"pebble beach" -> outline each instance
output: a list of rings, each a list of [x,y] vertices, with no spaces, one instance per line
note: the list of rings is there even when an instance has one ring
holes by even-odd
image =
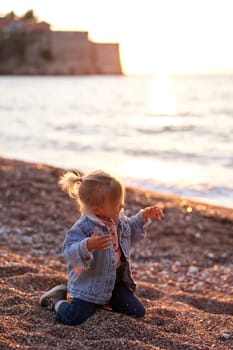
[[[46,291],[57,284],[66,284],[66,264],[60,252],[66,231],[80,216],[75,202],[59,190],[57,182],[64,169],[36,163],[24,162],[12,159],[0,158],[0,238],[0,287],[1,291],[0,314],[0,349],[28,349],[93,350],[126,349],[153,350],[206,350],[211,349],[224,350],[233,349],[233,210],[229,208],[219,207],[174,196],[127,187],[126,192],[126,215],[134,215],[140,208],[156,204],[164,210],[164,218],[162,222],[153,222],[145,239],[132,246],[131,254],[133,275],[137,283],[137,294],[146,307],[146,316],[142,319],[134,319],[103,308],[82,325],[70,327],[55,323],[54,314],[39,305],[39,298]]]

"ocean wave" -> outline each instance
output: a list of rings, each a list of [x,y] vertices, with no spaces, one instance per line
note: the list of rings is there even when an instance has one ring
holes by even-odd
[[[203,200],[210,203],[232,207],[233,207],[233,187],[221,186],[214,186],[207,183],[203,183],[194,185],[184,185],[173,183],[174,184],[169,184],[157,181],[153,179],[142,180],[142,179],[125,178],[126,185],[131,185],[146,190],[153,191],[161,193],[168,194],[172,193],[182,197],[198,199],[199,200]]]
[[[228,116],[232,116],[233,115],[233,111],[232,107],[230,108],[215,109],[211,109],[210,112],[211,114],[218,115]]]
[[[143,134],[155,134],[175,132],[185,132],[194,131],[196,128],[197,127],[191,124],[186,124],[188,125],[177,126],[173,125],[169,125],[161,127],[151,128],[136,128],[136,131]]]
[[[207,153],[188,152],[176,150],[159,150],[157,151],[153,149],[131,148],[124,148],[122,151],[127,154],[136,157],[155,157],[156,159],[167,160],[173,160],[175,159],[176,161],[181,160],[189,161],[190,162],[195,160],[196,163],[206,164],[209,162],[216,162],[225,164],[230,167],[230,164],[233,164],[233,156],[231,160],[228,155],[225,156],[222,154],[219,155],[215,154],[212,155]],[[110,150],[113,151],[113,148]]]
[[[183,117],[183,118],[188,117],[198,117],[201,115],[195,114],[195,115],[192,113],[188,111],[181,111],[183,112],[170,113],[152,112],[150,112],[146,113],[146,116],[150,117],[154,117],[161,118],[159,117],[165,118],[170,117],[174,118],[178,118]]]
[[[81,169],[88,169],[101,164],[114,168],[126,169],[124,175],[133,174],[133,165],[142,167],[141,176],[153,173],[147,169],[156,169],[159,165],[170,172],[168,178],[173,179],[173,170],[176,177],[189,183],[193,181],[192,173],[202,181],[211,181],[217,186],[231,184],[233,161],[233,144],[232,139],[233,127],[232,76],[190,76],[190,77],[173,77],[163,91],[165,95],[161,100],[159,80],[143,77],[107,77],[68,77],[37,77],[23,78],[5,77],[0,89],[4,97],[0,104],[0,152],[4,155],[47,162],[64,166],[75,166],[76,162]],[[223,204],[228,197],[228,190],[232,196],[231,189],[222,186],[206,191],[191,187],[181,190],[177,184],[171,185],[161,184],[160,191],[184,191],[185,195],[221,196]],[[160,176],[164,182],[166,177]]]

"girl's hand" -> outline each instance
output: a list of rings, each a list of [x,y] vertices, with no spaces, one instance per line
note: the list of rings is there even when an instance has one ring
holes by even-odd
[[[156,206],[150,206],[152,207],[147,207],[143,210],[142,215],[144,220],[147,221],[149,218],[159,220],[157,221],[161,221],[164,216],[162,209],[161,209]]]
[[[93,235],[87,241],[87,248],[89,251],[98,250],[103,250],[103,251],[107,250],[110,246],[112,242],[110,234],[106,234],[99,236],[98,235],[98,229],[96,226]]]

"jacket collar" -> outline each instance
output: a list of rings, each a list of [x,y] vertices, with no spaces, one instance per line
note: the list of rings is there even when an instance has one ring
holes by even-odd
[[[85,219],[86,218],[98,225],[101,226],[105,226],[105,224],[96,216],[93,214],[89,213],[87,214],[83,214],[81,215],[81,219]]]

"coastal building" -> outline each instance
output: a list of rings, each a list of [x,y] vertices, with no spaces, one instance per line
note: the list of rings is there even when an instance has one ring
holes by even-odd
[[[50,75],[79,75],[102,74],[122,74],[118,43],[96,43],[89,40],[88,32],[83,31],[51,31],[48,23],[44,22],[39,23],[26,20],[14,20],[6,18],[0,18],[0,30],[2,34],[0,38],[0,74]]]
[[[43,22],[35,22],[34,20],[16,19],[8,17],[0,17],[0,31],[1,31],[5,34],[14,33],[12,32],[19,31],[29,31],[27,32],[36,31],[49,31],[50,29],[50,24],[46,22],[42,21]]]

